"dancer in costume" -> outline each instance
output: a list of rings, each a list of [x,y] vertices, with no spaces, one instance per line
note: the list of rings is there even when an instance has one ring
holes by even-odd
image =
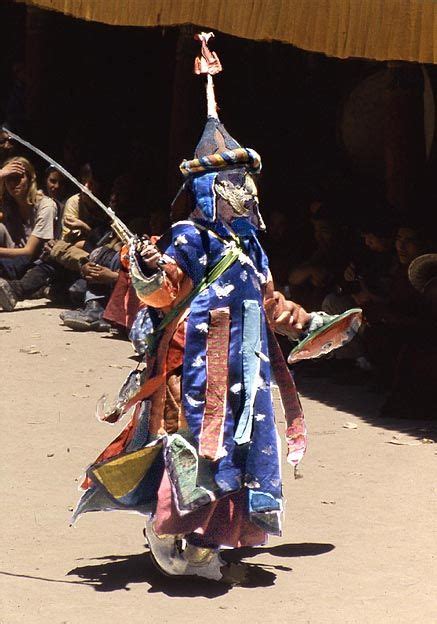
[[[89,468],[75,517],[87,511],[118,509],[134,510],[148,514],[145,532],[156,565],[167,575],[191,575],[234,583],[244,580],[245,571],[234,564],[226,564],[220,556],[220,548],[265,544],[268,534],[281,535],[282,493],[279,444],[271,395],[273,380],[278,385],[286,418],[286,436],[289,463],[295,467],[303,457],[306,445],[306,427],[296,388],[273,332],[278,331],[295,339],[310,330],[312,336],[331,319],[319,314],[310,314],[275,291],[265,254],[256,236],[264,228],[254,179],[261,169],[261,157],[252,149],[243,147],[229,135],[217,116],[212,75],[222,70],[218,57],[207,48],[210,34],[198,35],[203,53],[196,61],[195,72],[206,76],[208,118],[193,159],[180,164],[185,181],[178,199],[191,203],[190,219],[177,222],[154,246],[150,241],[131,243],[126,260],[137,295],[146,305],[133,327],[138,344],[138,332],[145,337],[145,369],[132,372],[125,383],[114,406],[99,405],[99,418],[113,422],[129,411],[131,418],[125,429]],[[342,330],[337,346],[350,337],[359,322],[357,312]]]

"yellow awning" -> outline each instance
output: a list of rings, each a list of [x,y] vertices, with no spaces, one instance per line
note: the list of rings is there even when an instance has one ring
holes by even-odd
[[[257,40],[276,40],[288,43],[309,51],[314,51],[341,58],[356,57],[379,60],[398,60],[437,63],[437,0],[25,0],[27,4],[58,11],[75,17],[114,25],[154,27],[193,24],[245,38]]]

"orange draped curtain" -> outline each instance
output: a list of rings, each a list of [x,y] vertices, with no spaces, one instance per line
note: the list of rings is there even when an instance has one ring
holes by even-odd
[[[437,63],[437,0],[431,0],[18,0],[37,7],[59,11],[77,18],[105,23],[111,25],[152,27],[191,24],[245,38],[257,40],[276,40],[292,44],[305,50],[319,52],[340,58],[357,57],[379,60],[400,60],[427,63]]]

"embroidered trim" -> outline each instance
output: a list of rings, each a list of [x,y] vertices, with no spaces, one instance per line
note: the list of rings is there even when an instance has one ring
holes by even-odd
[[[259,173],[261,170],[261,157],[254,149],[240,147],[235,149],[213,154],[188,161],[184,160],[180,165],[180,169],[183,175],[187,176],[191,174],[200,173],[207,171],[222,169],[240,165],[246,165],[251,173]]]

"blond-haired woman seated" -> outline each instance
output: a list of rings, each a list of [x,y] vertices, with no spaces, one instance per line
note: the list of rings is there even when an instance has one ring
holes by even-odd
[[[54,235],[54,225],[57,218],[57,207],[55,202],[37,191],[36,176],[34,166],[24,157],[13,157],[5,162],[0,171],[0,211],[2,215],[0,225],[0,276],[10,279],[19,278],[40,254],[45,241],[52,239]]]

